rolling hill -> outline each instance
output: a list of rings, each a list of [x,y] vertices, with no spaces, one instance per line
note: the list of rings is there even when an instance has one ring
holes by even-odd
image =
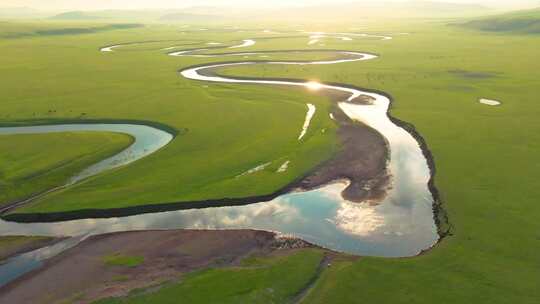
[[[136,21],[153,21],[158,19],[162,16],[172,12],[164,10],[114,10],[82,11],[71,11],[58,14],[50,18],[54,20],[75,21],[81,21],[94,20],[98,21],[103,20]]]
[[[472,20],[460,25],[464,27],[477,30],[495,32],[512,32],[536,34],[540,34],[540,8],[515,12],[494,16],[473,20]]]
[[[59,20],[88,20],[103,19],[106,17],[93,15],[90,13],[88,13],[80,11],[71,11],[69,12],[61,13],[57,15],[51,17],[50,19]]]

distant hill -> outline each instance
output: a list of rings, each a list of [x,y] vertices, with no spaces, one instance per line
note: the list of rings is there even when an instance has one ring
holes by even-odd
[[[421,1],[409,1],[399,5],[395,5],[403,10],[416,12],[418,14],[430,14],[445,15],[464,14],[484,12],[491,9],[483,5],[475,4],[461,3],[443,2]]]
[[[69,11],[71,12],[67,12],[63,13],[50,17],[50,19],[59,20],[90,20],[99,19],[103,19],[106,17],[100,16],[96,16],[89,13],[84,12],[80,11]]]
[[[460,25],[461,26],[472,29],[484,31],[499,32],[514,32],[523,33],[540,34],[540,8],[520,11],[473,20]]]
[[[105,19],[112,20],[147,21],[178,22],[210,22],[224,19],[216,14],[196,13],[178,10],[103,10],[101,11],[90,11],[86,12],[78,11],[65,12],[52,17],[51,19],[60,20],[101,20]]]
[[[58,20],[64,20],[68,21],[71,20],[75,21],[78,20],[111,20],[134,21],[153,21],[157,20],[162,16],[171,12],[167,10],[102,10],[97,11],[75,11],[65,12],[51,17],[51,19]]]

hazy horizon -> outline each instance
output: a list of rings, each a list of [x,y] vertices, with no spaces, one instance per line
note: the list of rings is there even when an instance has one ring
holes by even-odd
[[[178,9],[196,6],[222,6],[226,7],[235,6],[241,6],[253,8],[268,8],[288,6],[304,6],[324,4],[348,3],[369,4],[381,3],[382,1],[370,0],[303,0],[292,2],[285,0],[275,0],[268,4],[268,1],[258,0],[231,0],[226,2],[218,0],[185,0],[181,1],[173,0],[50,0],[46,1],[40,0],[3,0],[0,8],[6,8],[23,7],[49,11],[54,10],[92,10],[115,9],[160,9],[173,8]],[[494,8],[527,8],[540,6],[540,0],[523,0],[511,1],[491,0],[431,0],[426,2],[454,3],[467,4],[476,4]],[[398,3],[411,2],[411,0],[387,0],[382,2],[394,2]],[[414,2],[419,2],[422,0],[417,0]]]

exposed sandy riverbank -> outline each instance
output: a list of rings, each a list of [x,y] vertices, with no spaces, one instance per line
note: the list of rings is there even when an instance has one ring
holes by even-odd
[[[77,246],[50,260],[46,261],[44,266],[23,276],[0,289],[0,303],[54,303],[64,300],[71,300],[77,303],[88,303],[100,298],[125,295],[131,290],[155,285],[177,278],[185,273],[210,266],[220,267],[237,265],[242,258],[251,255],[285,254],[290,250],[313,246],[303,241],[277,237],[274,233],[261,231],[244,230],[211,231],[197,230],[176,230],[172,231],[150,231],[128,232],[108,234],[91,237]],[[144,261],[133,267],[108,265],[105,261],[106,257],[117,254],[140,257]]]

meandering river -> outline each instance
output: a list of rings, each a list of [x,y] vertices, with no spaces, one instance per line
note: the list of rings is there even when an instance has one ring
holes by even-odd
[[[378,59],[377,55],[350,51],[327,51],[341,58],[333,60],[307,61],[242,61],[231,63],[215,63],[183,69],[179,73],[181,77],[197,81],[222,83],[291,86],[308,89],[341,91],[349,96],[338,104],[346,115],[375,129],[386,138],[390,149],[388,169],[392,177],[391,186],[385,198],[377,204],[352,203],[343,199],[340,193],[348,184],[344,181],[339,181],[316,190],[285,194],[272,200],[248,205],[174,211],[101,219],[84,219],[51,223],[20,223],[0,221],[0,235],[27,235],[72,236],[67,240],[50,248],[41,249],[16,257],[0,267],[0,285],[38,266],[40,261],[72,246],[89,235],[120,231],[152,229],[261,229],[301,238],[312,243],[334,250],[365,256],[400,257],[413,256],[433,246],[439,238],[434,218],[434,198],[428,186],[431,176],[430,168],[417,140],[409,132],[392,122],[388,115],[390,100],[384,95],[357,89],[351,86],[297,81],[220,76],[213,73],[216,69],[242,65],[272,65],[281,64],[296,65],[339,64]],[[0,134],[42,133],[68,131],[110,131],[130,134],[136,139],[135,143],[125,151],[90,167],[73,177],[68,184],[80,182],[86,178],[113,168],[126,165],[158,150],[172,140],[172,135],[148,126],[105,124],[73,124],[67,125],[0,128]],[[207,48],[177,51],[167,54],[176,57],[190,56],[209,57],[271,53],[276,52],[242,52],[223,54],[201,54]],[[354,103],[355,99],[368,95],[373,101],[368,104]],[[257,42],[253,39],[247,39],[233,48],[252,46]],[[109,53],[119,49],[118,45],[113,47],[105,47],[100,50]]]

